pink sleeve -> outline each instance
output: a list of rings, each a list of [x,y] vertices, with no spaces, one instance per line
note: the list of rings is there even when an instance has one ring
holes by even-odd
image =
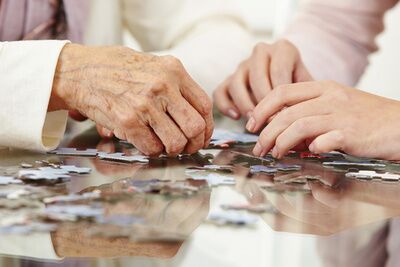
[[[301,8],[297,17],[291,24],[283,37],[294,43],[300,49],[303,60],[313,76],[317,80],[324,80],[328,79],[337,81],[349,85],[355,85],[363,73],[368,63],[368,56],[378,49],[375,40],[376,36],[383,31],[384,27],[383,23],[383,19],[385,12],[396,4],[399,0],[308,0]]]

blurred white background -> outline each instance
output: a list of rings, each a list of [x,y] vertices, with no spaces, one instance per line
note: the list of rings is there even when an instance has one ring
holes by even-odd
[[[400,99],[400,88],[396,88],[400,82],[400,75],[398,71],[400,68],[400,53],[397,51],[400,46],[400,31],[397,29],[400,24],[400,6],[397,6],[387,14],[385,19],[386,25],[386,29],[384,33],[379,36],[378,41],[380,51],[371,56],[371,65],[367,70],[358,87],[361,89],[380,95],[397,99]],[[301,0],[233,0],[241,9],[248,22],[258,39],[269,41],[273,39],[282,32],[288,22],[292,19]]]

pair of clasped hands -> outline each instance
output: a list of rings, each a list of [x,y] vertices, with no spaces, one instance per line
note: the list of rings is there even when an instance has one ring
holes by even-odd
[[[380,97],[330,81],[314,81],[303,63],[298,49],[288,41],[283,40],[271,45],[262,43],[256,46],[250,58],[241,63],[236,72],[225,80],[214,92],[214,102],[222,113],[234,119],[238,119],[243,116],[248,120],[246,128],[251,132],[261,132],[259,140],[253,151],[256,156],[262,156],[272,150],[272,155],[277,158],[281,158],[291,149],[309,149],[316,154],[338,150],[357,156],[391,159],[399,159],[400,150],[395,142],[400,136],[400,127],[395,126],[400,120],[400,105],[397,101]],[[155,155],[165,152],[170,155],[182,153],[193,153],[208,146],[213,130],[212,103],[206,94],[187,73],[180,61],[171,56],[160,57],[138,52],[124,47],[89,47],[71,44],[63,49],[58,62],[49,110],[68,109],[74,118],[87,117],[96,122],[100,134],[104,137],[116,136],[133,144],[144,154]]]

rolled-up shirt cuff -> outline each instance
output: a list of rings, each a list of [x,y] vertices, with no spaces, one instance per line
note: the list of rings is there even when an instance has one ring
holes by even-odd
[[[39,151],[43,152],[56,148],[66,129],[67,111],[47,112],[49,102],[55,73],[60,52],[68,41],[56,41],[28,41],[6,42],[0,43],[0,118],[1,125],[0,130],[0,146]]]

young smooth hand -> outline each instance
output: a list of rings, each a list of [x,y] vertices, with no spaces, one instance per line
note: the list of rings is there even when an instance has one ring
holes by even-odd
[[[258,103],[262,101],[269,93],[274,88],[281,85],[309,81],[313,79],[302,62],[299,51],[293,44],[286,40],[282,40],[271,45],[264,43],[256,45],[250,58],[241,63],[235,73],[224,81],[215,91],[213,96],[216,105],[223,114],[237,120],[242,116],[248,117]]]
[[[143,153],[149,155],[157,155],[165,151],[167,154],[174,155],[181,153],[194,153],[208,145],[213,130],[212,103],[207,95],[192,79],[178,60],[170,56],[160,57],[138,52],[124,47],[92,47],[70,44],[65,46],[60,55],[54,80],[52,94],[49,105],[49,111],[62,109],[76,111],[89,118],[108,131],[114,133],[116,137],[128,141],[137,147]]]
[[[305,143],[313,153],[324,153],[339,150],[355,156],[387,159],[388,160],[400,160],[400,102],[371,94],[330,81],[322,81],[320,82],[309,82],[280,86],[269,93],[255,109],[246,127],[250,132],[258,132],[272,116],[276,115],[269,124],[263,129],[253,152],[258,156],[263,156],[272,149],[272,155],[277,158],[281,158],[291,149]]]

